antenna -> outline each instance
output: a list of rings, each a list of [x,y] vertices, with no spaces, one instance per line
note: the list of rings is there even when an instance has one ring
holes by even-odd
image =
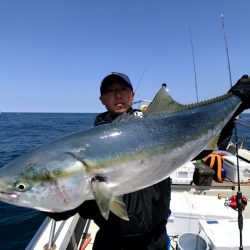
[[[142,74],[138,82],[134,92],[136,92],[138,88],[145,73],[147,68],[147,66],[146,66],[143,72],[142,73]]]
[[[199,101],[198,96],[197,82],[196,71],[195,59],[194,54],[193,44],[191,32],[191,30],[189,27],[190,43],[191,41],[192,54],[193,64],[194,70],[195,86],[196,95],[196,99],[197,103]]]
[[[225,15],[221,14],[222,25],[224,34],[225,45],[226,49],[227,60],[229,73],[230,85],[231,88],[232,86],[232,81],[231,70],[230,65],[229,54],[228,50],[227,41],[225,29],[224,20],[224,16]]]
[[[242,210],[243,212],[242,201],[243,203],[242,195],[240,187],[240,177],[239,164],[238,145],[237,127],[235,122],[234,133],[235,131],[235,138],[236,144],[235,142],[236,148],[236,153],[237,167],[238,185],[238,191],[236,196],[238,213],[238,224],[240,240],[240,244],[239,249],[242,250],[243,250],[243,241],[242,237],[243,225],[243,221]],[[227,58],[229,74],[230,82],[230,87],[232,87],[232,81],[230,64],[228,48],[224,22],[224,15],[222,14],[221,16],[222,24],[224,35],[225,43]]]

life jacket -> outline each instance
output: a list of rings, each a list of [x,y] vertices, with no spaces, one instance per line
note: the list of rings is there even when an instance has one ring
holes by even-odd
[[[223,182],[225,175],[223,174],[224,172],[223,166],[222,168],[223,162],[222,155],[213,153],[212,153],[206,157],[201,160],[212,169],[216,170],[215,171],[214,179],[219,182]]]

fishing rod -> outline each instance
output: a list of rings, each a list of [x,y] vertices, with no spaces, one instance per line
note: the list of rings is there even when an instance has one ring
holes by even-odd
[[[243,209],[243,199],[240,186],[240,177],[239,164],[238,147],[238,139],[236,125],[235,123],[235,127],[234,131],[235,133],[235,137],[236,145],[235,143],[236,149],[236,153],[237,165],[237,169],[238,185],[238,189],[236,197],[237,200],[236,205],[237,203],[238,215],[238,224],[240,235],[240,245],[239,249],[242,250],[243,250],[243,241],[242,237],[243,223],[243,217],[242,213]]]
[[[236,124],[244,126],[248,128],[250,128],[250,125],[237,121]]]
[[[194,72],[195,87],[196,95],[196,99],[197,103],[199,101],[198,96],[197,80],[196,71],[196,67],[194,53],[193,43],[192,38],[191,30],[189,27],[189,32],[191,45],[192,53],[193,64]]]
[[[133,102],[133,104],[139,104],[139,105],[144,102],[149,103],[152,101],[150,100],[141,100]]]
[[[137,89],[138,89],[141,82],[147,69],[147,66],[146,66],[143,71],[139,80],[136,86],[134,93],[137,93]],[[142,108],[141,107],[141,103],[149,103],[152,101],[148,100],[138,100],[140,101],[135,101],[134,100],[133,105],[138,104],[138,109]]]
[[[147,66],[146,66],[143,72],[142,73],[142,74],[138,82],[134,92],[136,93],[139,86],[141,82],[141,80],[142,80],[147,69]]]
[[[236,157],[237,173],[238,181],[237,179],[238,189],[236,196],[236,202],[238,214],[238,224],[240,240],[240,244],[239,249],[242,250],[243,250],[243,241],[242,237],[243,225],[243,217],[242,212],[244,208],[244,202],[243,197],[241,192],[240,183],[240,174],[239,165],[238,146],[238,141],[237,128],[237,124],[235,121],[234,131],[235,137]],[[229,73],[230,87],[232,87],[232,80],[230,62],[229,57],[229,53],[227,44],[227,40],[226,35],[224,21],[224,16],[225,15],[221,14],[222,25],[224,36],[226,52],[227,57],[228,69]]]
[[[225,44],[227,59],[228,69],[229,73],[230,87],[232,87],[232,81],[231,70],[229,56],[227,41],[227,39],[225,29],[224,20],[224,16],[225,15],[221,14],[222,25],[224,36]]]
[[[242,120],[247,122],[250,123],[250,120],[247,119],[241,116],[239,116],[240,120],[241,118]]]

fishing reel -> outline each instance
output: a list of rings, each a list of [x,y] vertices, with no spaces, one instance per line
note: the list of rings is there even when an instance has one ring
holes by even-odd
[[[247,198],[246,196],[241,194],[242,193],[237,193],[237,195],[234,194],[230,197],[226,197],[219,194],[218,197],[219,199],[224,198],[225,198],[225,200],[224,204],[226,207],[230,207],[235,210],[238,211],[238,207],[241,206],[242,210],[244,210],[247,204]]]

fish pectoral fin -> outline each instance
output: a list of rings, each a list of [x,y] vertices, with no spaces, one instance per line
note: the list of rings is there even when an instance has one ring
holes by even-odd
[[[113,201],[111,205],[111,206],[110,210],[116,215],[122,219],[125,220],[129,221],[129,218],[127,212],[126,206],[124,202],[123,201],[122,196],[116,196]]]
[[[109,212],[111,211],[116,215],[122,219],[125,220],[129,221],[128,215],[126,210],[126,206],[121,196],[117,196],[115,197],[107,184],[105,178],[101,177],[98,176],[91,179],[91,187],[93,195],[96,201],[100,211],[103,217],[107,220],[109,216]]]
[[[104,178],[102,177],[95,177],[91,179],[91,187],[93,195],[96,201],[100,211],[103,217],[107,220],[109,216],[109,212],[111,209],[111,204],[112,204],[114,200],[114,196],[112,192],[108,186]]]

